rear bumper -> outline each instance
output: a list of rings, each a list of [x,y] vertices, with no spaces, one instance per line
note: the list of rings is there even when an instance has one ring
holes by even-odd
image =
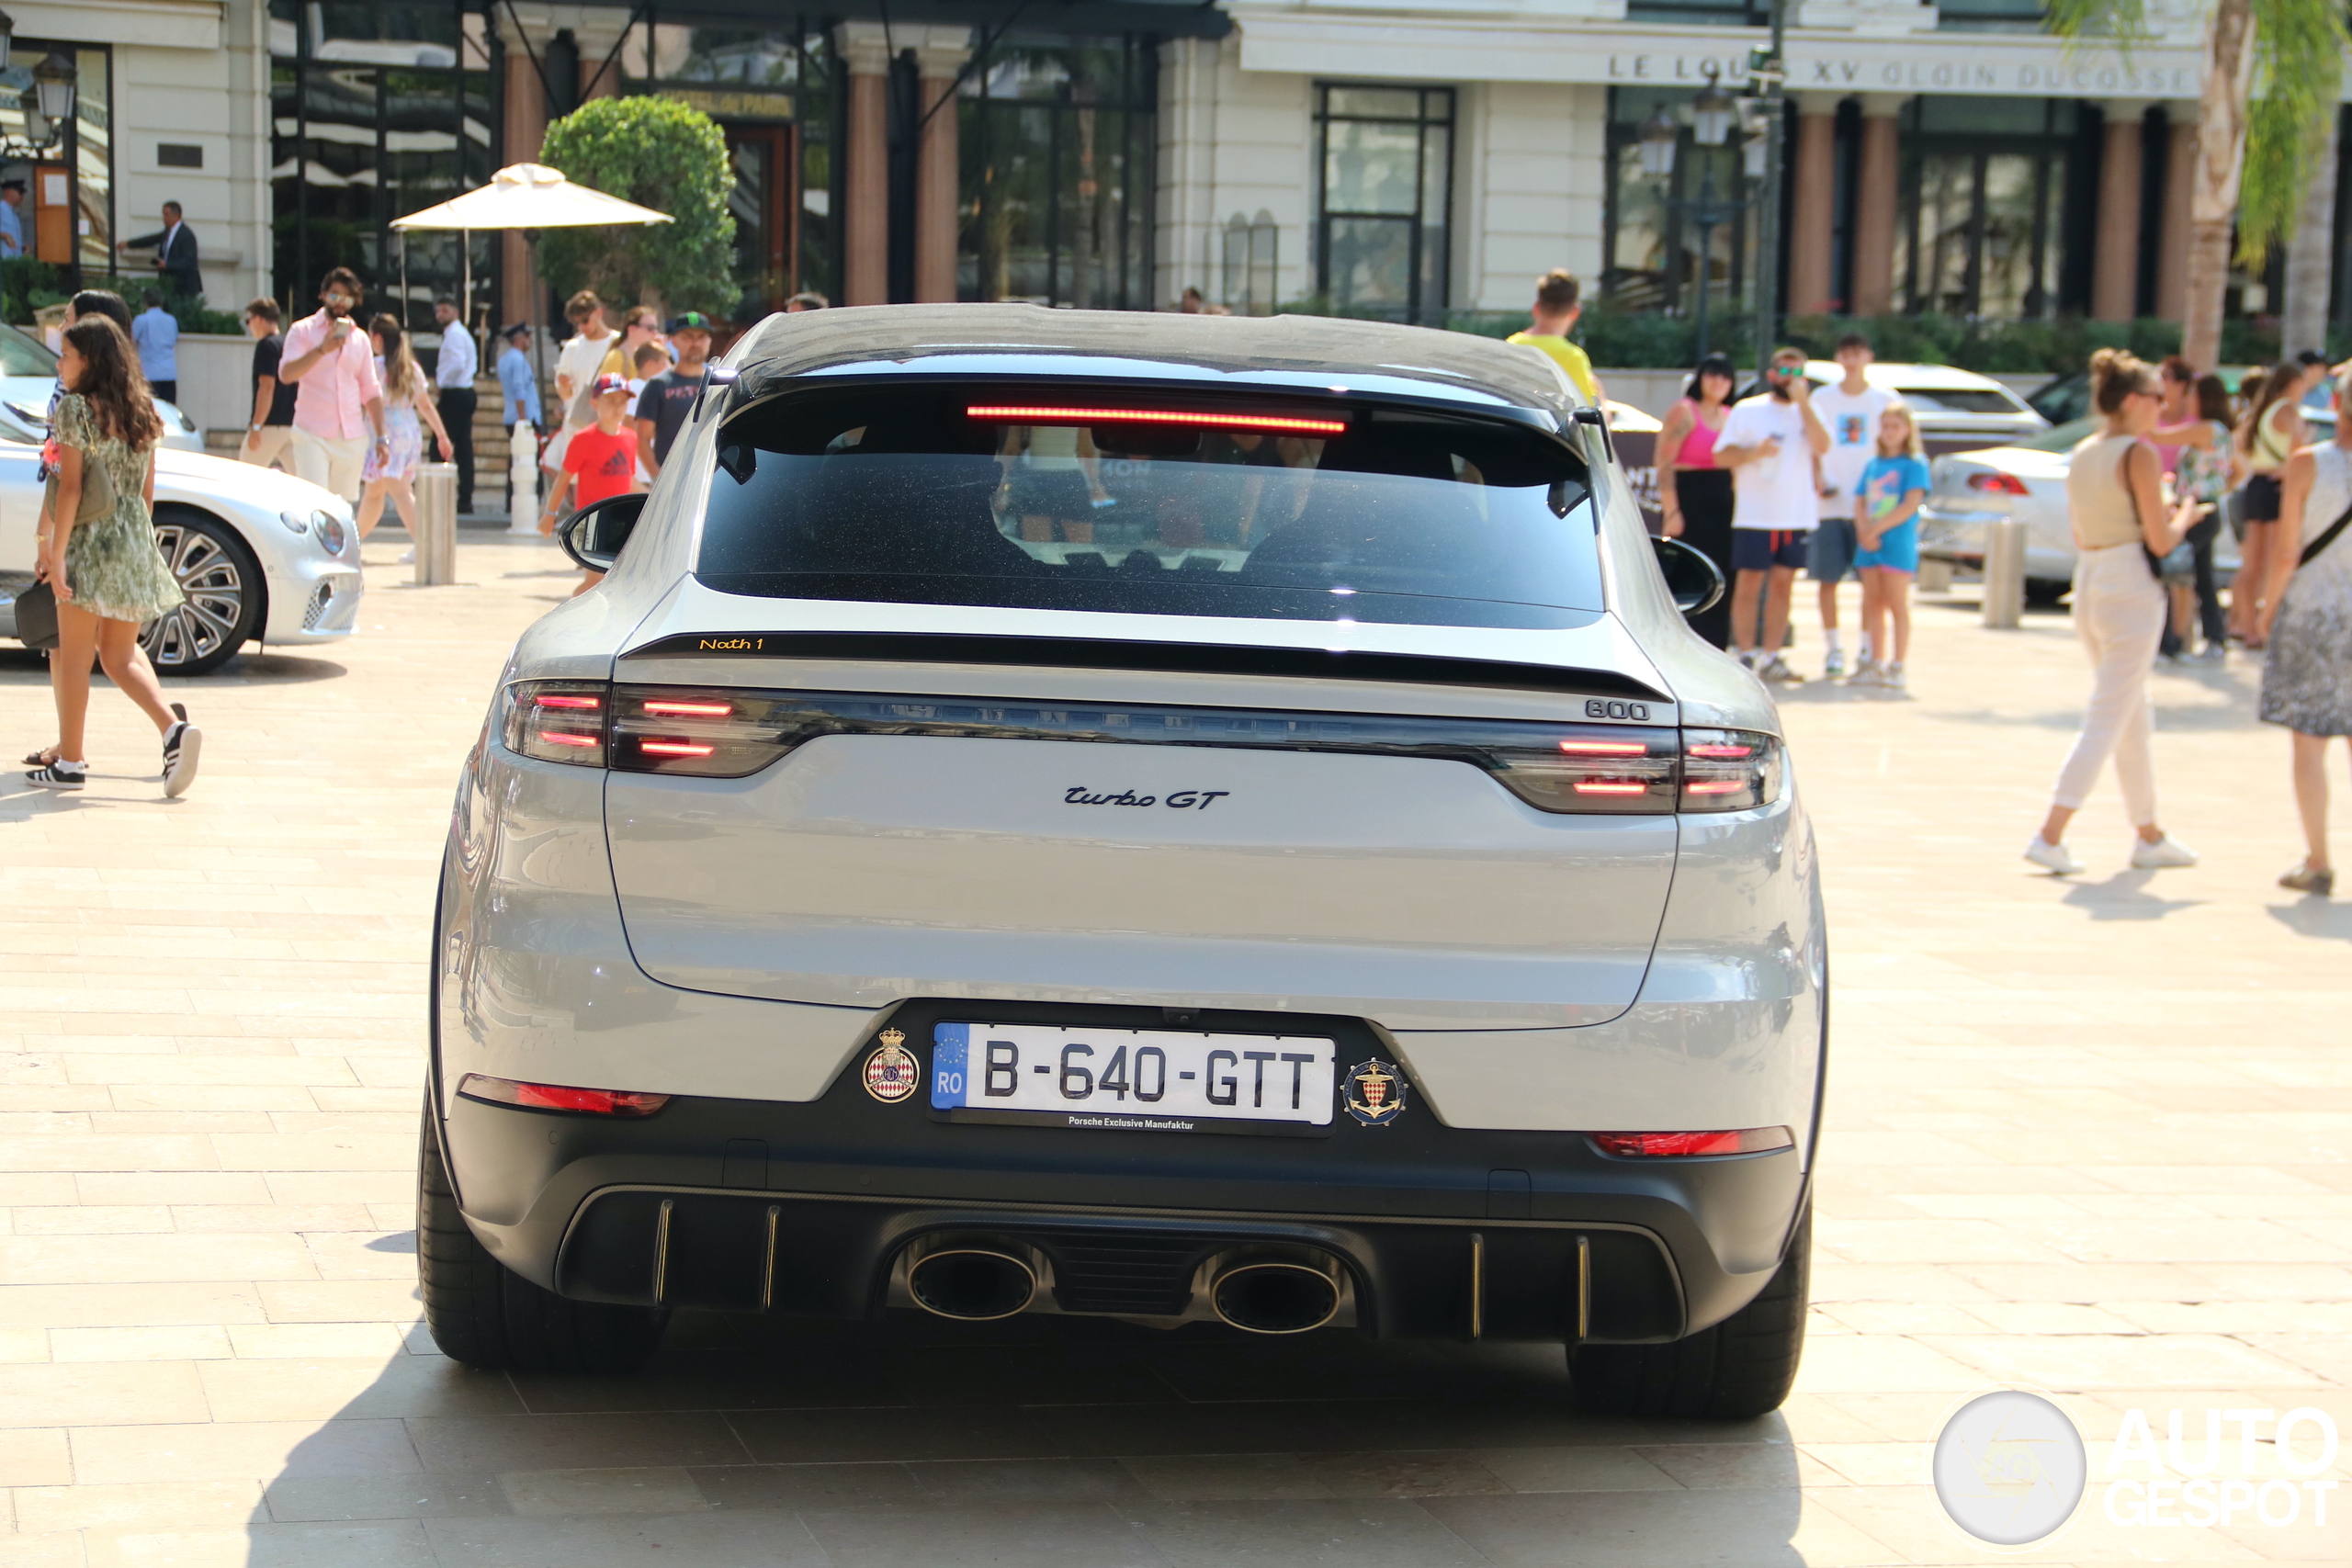
[[[920,1099],[885,1106],[847,1072],[819,1099],[798,1102],[681,1097],[642,1122],[540,1112],[446,1095],[442,1143],[469,1225],[504,1265],[576,1299],[864,1318],[893,1304],[903,1247],[941,1233],[986,1233],[1031,1247],[1050,1265],[1044,1310],[1151,1318],[1185,1316],[1196,1270],[1238,1245],[1306,1248],[1338,1259],[1348,1276],[1356,1326],[1382,1337],[1645,1342],[1672,1339],[1718,1322],[1755,1297],[1779,1263],[1803,1201],[1805,1175],[1796,1151],[1709,1159],[1626,1160],[1603,1156],[1583,1134],[1447,1127],[1421,1102],[1393,1124],[1367,1129],[1341,1116],[1329,1137],[1240,1137],[949,1123],[933,1119]],[[1313,1026],[1340,1033],[1343,1062],[1383,1052],[1363,1023],[1322,1019]],[[895,1015],[912,1041],[926,1041],[937,1004],[912,1003]],[[1263,1020],[1201,1014],[1197,1028],[1252,1028]]]

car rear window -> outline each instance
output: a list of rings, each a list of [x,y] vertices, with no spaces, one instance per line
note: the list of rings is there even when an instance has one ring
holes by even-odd
[[[720,592],[765,596],[1255,618],[1527,627],[1575,626],[1603,606],[1588,471],[1571,448],[1544,432],[1509,423],[1390,407],[1170,397],[1099,387],[922,385],[794,393],[742,411],[722,429],[695,576]]]

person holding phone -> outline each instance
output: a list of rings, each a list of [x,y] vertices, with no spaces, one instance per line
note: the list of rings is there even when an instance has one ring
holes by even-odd
[[[1732,613],[1732,650],[1766,682],[1794,682],[1802,680],[1779,651],[1786,633],[1793,581],[1806,562],[1808,539],[1819,522],[1815,460],[1830,450],[1830,435],[1813,408],[1804,351],[1787,346],[1776,351],[1766,374],[1764,392],[1737,402],[1724,423],[1714,446],[1716,463],[1734,471],[1733,558],[1736,574]],[[1758,593],[1764,596],[1762,643],[1756,643]]]
[[[381,459],[390,445],[382,391],[368,335],[356,330],[353,317],[365,296],[353,271],[337,266],[325,274],[318,295],[322,308],[286,332],[278,378],[298,385],[290,452],[296,474],[356,505],[361,496],[364,468],[371,454]]]

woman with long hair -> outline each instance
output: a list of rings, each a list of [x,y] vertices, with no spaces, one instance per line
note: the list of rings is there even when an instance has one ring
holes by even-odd
[[[378,314],[368,327],[379,359],[379,377],[384,389],[384,414],[388,445],[372,448],[361,473],[366,486],[357,516],[357,536],[364,541],[377,526],[388,495],[413,537],[416,523],[413,482],[423,457],[422,424],[429,424],[444,453],[450,449],[449,437],[442,423],[427,380],[397,319],[389,314]]]
[[[59,723],[59,741],[27,775],[36,785],[62,790],[81,789],[86,782],[85,729],[94,656],[113,682],[152,719],[162,737],[165,794],[179,796],[193,782],[202,735],[165,701],[150,665],[137,655],[140,626],[184,601],[155,544],[152,517],[154,449],[164,431],[130,344],[111,320],[91,315],[64,329],[57,369],[63,394],[53,419],[56,482],[37,531],[36,574],[56,595],[59,644],[49,661]],[[82,522],[83,496],[92,490],[112,491],[114,504],[101,514]]]
[[[2211,662],[2225,659],[2228,628],[2213,565],[2213,548],[2222,525],[2222,512],[2229,494],[2245,473],[2232,437],[2230,400],[2222,379],[2211,372],[2185,378],[2173,373],[2177,357],[2165,361],[2166,408],[2159,436],[2177,444],[2174,469],[2175,495],[2199,502],[2199,516],[2186,537],[2193,551],[2193,595],[2189,584],[2171,585],[2170,634],[2185,652],[2193,620],[2200,624],[2205,643],[2199,657]]]
[[[2044,826],[2024,851],[2026,859],[2059,875],[2084,869],[2063,842],[2064,833],[2110,756],[2137,835],[2130,863],[2140,870],[2196,864],[2196,853],[2168,838],[2157,824],[2152,751],[2153,718],[2148,680],[2165,623],[2167,604],[2151,554],[2159,558],[2178,544],[2197,516],[2194,501],[2165,514],[2158,456],[2147,438],[2161,410],[2162,389],[2154,368],[2121,351],[2102,348],[2090,358],[2094,406],[2105,423],[2072,450],[2066,486],[2077,556],[2072,595],[2074,625],[2093,663],[2094,682],[2086,718],[2060,773]]]
[[[1655,462],[1665,535],[1679,537],[1713,560],[1728,583],[1732,577],[1732,527],[1734,499],[1731,470],[1718,466],[1714,456],[1715,440],[1728,416],[1736,382],[1735,367],[1726,355],[1710,355],[1699,364],[1682,397],[1668,412],[1656,445]],[[1731,638],[1730,596],[1727,591],[1715,605],[1691,620],[1693,629],[1714,647],[1726,649]]]
[[[2242,502],[2245,534],[2241,550],[2242,565],[2232,587],[2229,630],[2253,650],[2264,647],[2262,598],[2282,502],[2281,474],[2290,456],[2305,443],[2307,432],[2298,404],[2310,385],[2311,368],[2297,361],[2286,361],[2265,372],[2258,391],[2249,397],[2233,444],[2249,471]]]
[[[2308,851],[2302,862],[2278,879],[2282,887],[2324,897],[2332,893],[2335,878],[2326,839],[2328,795],[2324,768],[2327,740],[2352,735],[2352,371],[2337,378],[2334,398],[2337,414],[2334,441],[2306,447],[2292,456],[2284,475],[2281,517],[2265,598],[2269,653],[2265,664],[2258,713],[2261,720],[2284,726],[2292,732],[2292,781]]]

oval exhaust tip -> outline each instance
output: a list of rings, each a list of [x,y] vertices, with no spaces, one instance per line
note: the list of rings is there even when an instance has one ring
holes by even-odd
[[[966,1321],[985,1321],[1010,1316],[1023,1311],[1035,1298],[1038,1280],[1035,1272],[1023,1260],[1006,1253],[973,1248],[932,1251],[910,1267],[907,1277],[908,1292],[921,1307],[939,1316]]]
[[[1236,1328],[1258,1334],[1287,1334],[1306,1332],[1324,1325],[1337,1314],[1340,1302],[1338,1284],[1327,1271],[1303,1263],[1263,1260],[1237,1267],[1217,1277],[1211,1289],[1212,1305],[1219,1319]]]

